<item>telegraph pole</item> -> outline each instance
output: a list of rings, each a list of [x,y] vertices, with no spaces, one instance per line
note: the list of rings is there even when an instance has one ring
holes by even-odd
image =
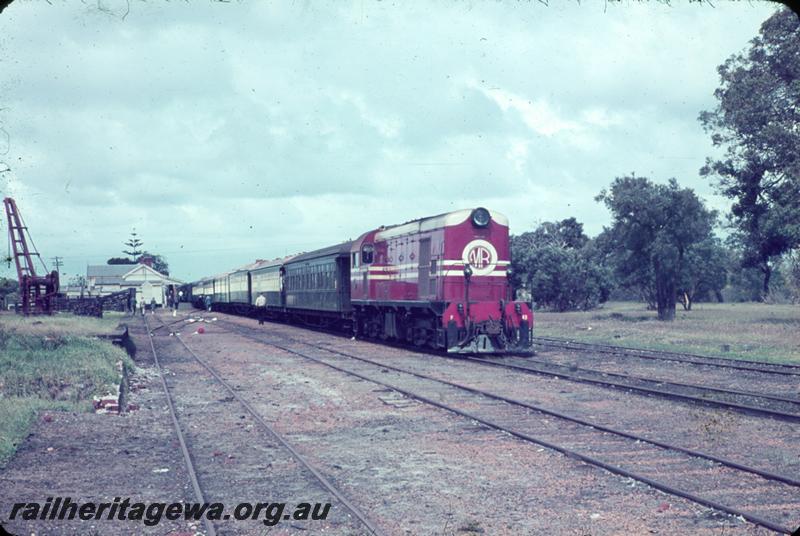
[[[62,264],[62,261],[63,257],[57,256],[51,258],[53,261],[53,265],[56,271],[56,272],[60,273],[60,268]]]

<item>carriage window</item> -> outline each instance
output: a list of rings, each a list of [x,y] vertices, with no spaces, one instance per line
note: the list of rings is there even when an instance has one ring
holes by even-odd
[[[362,264],[371,264],[373,261],[374,252],[374,248],[372,244],[366,244],[362,246],[361,255],[361,260]]]
[[[351,255],[351,264],[352,268],[357,268],[358,266],[358,254],[355,252],[354,251]]]

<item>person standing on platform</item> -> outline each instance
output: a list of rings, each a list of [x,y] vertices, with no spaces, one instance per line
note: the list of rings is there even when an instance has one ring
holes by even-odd
[[[266,312],[266,298],[262,293],[256,298],[255,305],[257,310],[256,312],[259,323],[259,325],[263,325],[265,320]]]

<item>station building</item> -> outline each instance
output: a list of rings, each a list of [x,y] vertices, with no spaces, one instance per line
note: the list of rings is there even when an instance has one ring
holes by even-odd
[[[181,281],[162,274],[146,263],[138,264],[102,265],[87,265],[85,295],[92,296],[103,296],[131,288],[135,288],[137,303],[142,297],[148,305],[153,297],[158,305],[166,304],[167,288],[171,285],[183,285]]]

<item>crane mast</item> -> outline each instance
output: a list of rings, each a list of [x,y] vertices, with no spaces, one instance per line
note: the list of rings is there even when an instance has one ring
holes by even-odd
[[[3,200],[8,221],[8,229],[11,251],[16,267],[19,284],[19,291],[22,304],[22,313],[26,315],[35,314],[52,314],[55,307],[55,299],[59,289],[59,278],[57,270],[42,276],[36,274],[33,256],[41,258],[36,250],[24,221],[20,215],[16,203],[13,198],[8,197]]]

